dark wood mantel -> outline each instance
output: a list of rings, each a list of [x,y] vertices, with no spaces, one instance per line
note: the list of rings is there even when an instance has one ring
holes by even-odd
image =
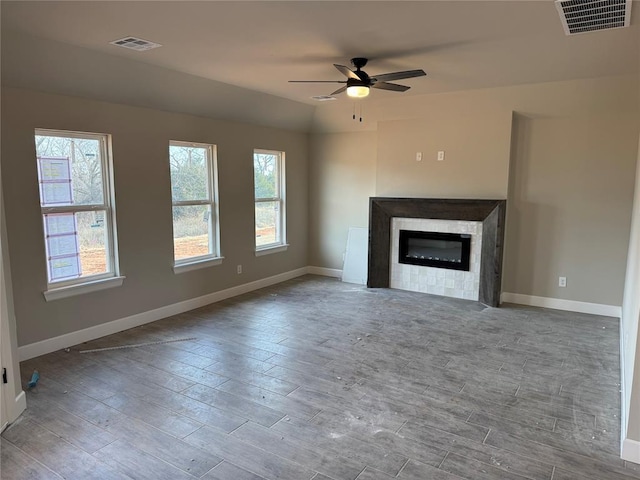
[[[390,283],[390,259],[391,221],[393,217],[472,221],[479,221],[483,223],[482,236],[479,300],[483,304],[494,307],[499,306],[500,300],[506,200],[402,198],[370,197],[368,277],[367,286],[371,288],[388,288]]]

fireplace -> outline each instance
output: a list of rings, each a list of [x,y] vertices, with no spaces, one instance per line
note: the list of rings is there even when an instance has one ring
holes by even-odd
[[[471,235],[463,234],[406,230],[399,230],[399,238],[398,259],[399,263],[456,270],[469,271],[471,243]]]
[[[480,254],[482,247],[482,222],[417,218],[395,217],[391,219],[389,287],[398,289],[477,301],[480,297]],[[402,244],[406,239],[407,251],[401,254]],[[464,245],[468,241],[468,252],[463,255]]]
[[[459,222],[477,222],[481,227],[479,235],[472,235],[471,272],[477,263],[478,277],[478,301],[488,306],[497,307],[500,301],[502,262],[506,200],[405,198],[371,197],[370,203],[368,280],[366,285],[371,288],[390,288],[392,262],[391,258],[392,221],[400,218],[413,219],[430,219],[451,220]],[[436,272],[436,280],[445,273],[445,289],[447,280],[456,281],[457,276],[471,273],[441,269],[432,269]],[[406,230],[432,231],[435,229],[418,227],[401,227]],[[479,237],[481,244],[474,254],[473,248],[473,239]],[[449,273],[455,278],[446,278]],[[469,233],[467,232],[452,232],[448,233]]]

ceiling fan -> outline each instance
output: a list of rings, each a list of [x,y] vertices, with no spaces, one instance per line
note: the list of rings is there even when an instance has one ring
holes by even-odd
[[[343,65],[334,64],[335,68],[348,78],[345,80],[326,81],[322,80],[291,80],[290,83],[339,83],[346,84],[335,91],[330,95],[336,95],[345,91],[350,97],[361,98],[368,96],[371,88],[375,88],[399,92],[403,92],[409,89],[409,86],[402,85],[388,82],[391,80],[397,80],[425,76],[426,74],[422,69],[387,73],[374,76],[370,76],[362,69],[368,62],[368,58],[357,57],[351,59],[351,63],[356,69],[355,71]]]

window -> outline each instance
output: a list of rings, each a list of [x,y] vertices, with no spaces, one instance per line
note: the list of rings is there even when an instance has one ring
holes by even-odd
[[[48,287],[44,297],[48,300],[122,284],[122,277],[118,277],[118,269],[115,230],[115,216],[113,207],[112,174],[110,151],[110,139],[109,135],[36,129],[35,138],[41,211],[44,229],[44,239],[47,263]],[[80,289],[75,287],[90,285],[90,288]]]
[[[175,273],[220,263],[218,210],[217,193],[217,177],[215,151],[215,146],[188,142],[171,141],[169,151],[173,212],[174,268]]]
[[[254,150],[254,158],[255,224],[255,236],[256,254],[273,253],[279,251],[286,250],[286,227],[285,178],[285,165],[284,152],[261,150]]]

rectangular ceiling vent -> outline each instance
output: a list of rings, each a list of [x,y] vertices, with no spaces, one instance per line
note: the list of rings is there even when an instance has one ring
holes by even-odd
[[[556,0],[555,4],[558,11],[566,34],[571,35],[602,30],[620,28],[629,26],[632,0]]]
[[[125,37],[121,39],[115,40],[109,43],[114,45],[138,51],[144,51],[163,46],[160,44],[134,37]]]
[[[312,96],[311,98],[317,101],[329,101],[336,100],[336,98],[332,96],[328,95],[319,95],[317,96]]]

